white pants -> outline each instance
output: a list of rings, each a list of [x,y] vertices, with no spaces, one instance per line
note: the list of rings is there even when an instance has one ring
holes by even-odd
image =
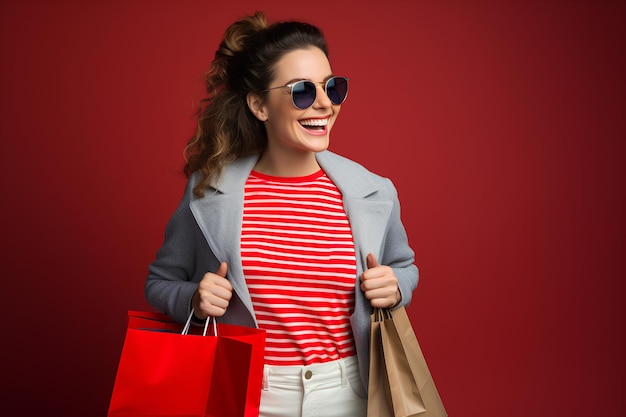
[[[365,417],[367,412],[367,401],[365,391],[361,383],[356,356],[322,364],[306,366],[265,366],[259,417]]]

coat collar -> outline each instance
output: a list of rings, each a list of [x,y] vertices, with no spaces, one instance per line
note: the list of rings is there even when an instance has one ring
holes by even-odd
[[[319,164],[322,169],[339,189],[345,197],[358,198],[365,198],[378,190],[379,186],[373,182],[368,175],[363,175],[364,168],[350,160],[351,164],[346,164],[346,159],[329,151],[324,151],[316,154],[316,158]],[[240,193],[243,189],[246,181],[250,173],[259,159],[260,155],[251,155],[237,160],[226,166],[220,178],[215,179],[211,182],[211,186],[218,192],[223,194]]]

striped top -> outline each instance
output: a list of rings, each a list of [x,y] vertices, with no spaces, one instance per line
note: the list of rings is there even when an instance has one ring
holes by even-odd
[[[241,242],[241,253],[244,273],[260,329],[265,329],[267,334],[265,360],[266,364],[284,366],[320,363],[355,355],[355,350],[349,315],[353,312],[356,277],[356,259],[351,229],[343,207],[341,193],[321,169],[315,174],[303,177],[287,178],[267,176],[253,171],[246,181]]]

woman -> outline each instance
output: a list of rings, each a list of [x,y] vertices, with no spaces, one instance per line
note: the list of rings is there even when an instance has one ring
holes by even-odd
[[[369,326],[372,307],[408,306],[419,276],[401,219],[396,191],[391,182],[370,172],[356,163],[328,151],[330,133],[348,92],[348,79],[332,75],[326,43],[319,28],[301,22],[284,22],[268,25],[262,12],[233,23],[227,30],[206,78],[208,96],[199,114],[197,131],[186,147],[188,185],[181,203],[167,225],[165,240],[149,270],[146,285],[146,297],[153,306],[183,323],[193,310],[196,321],[213,315],[223,322],[266,329],[267,335],[264,382],[260,416],[366,416],[369,351]]]

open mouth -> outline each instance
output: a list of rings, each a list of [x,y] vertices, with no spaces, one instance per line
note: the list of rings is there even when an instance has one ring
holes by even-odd
[[[323,131],[325,130],[329,120],[328,118],[324,118],[320,119],[316,119],[308,119],[300,120],[299,122],[305,129],[313,131]]]

